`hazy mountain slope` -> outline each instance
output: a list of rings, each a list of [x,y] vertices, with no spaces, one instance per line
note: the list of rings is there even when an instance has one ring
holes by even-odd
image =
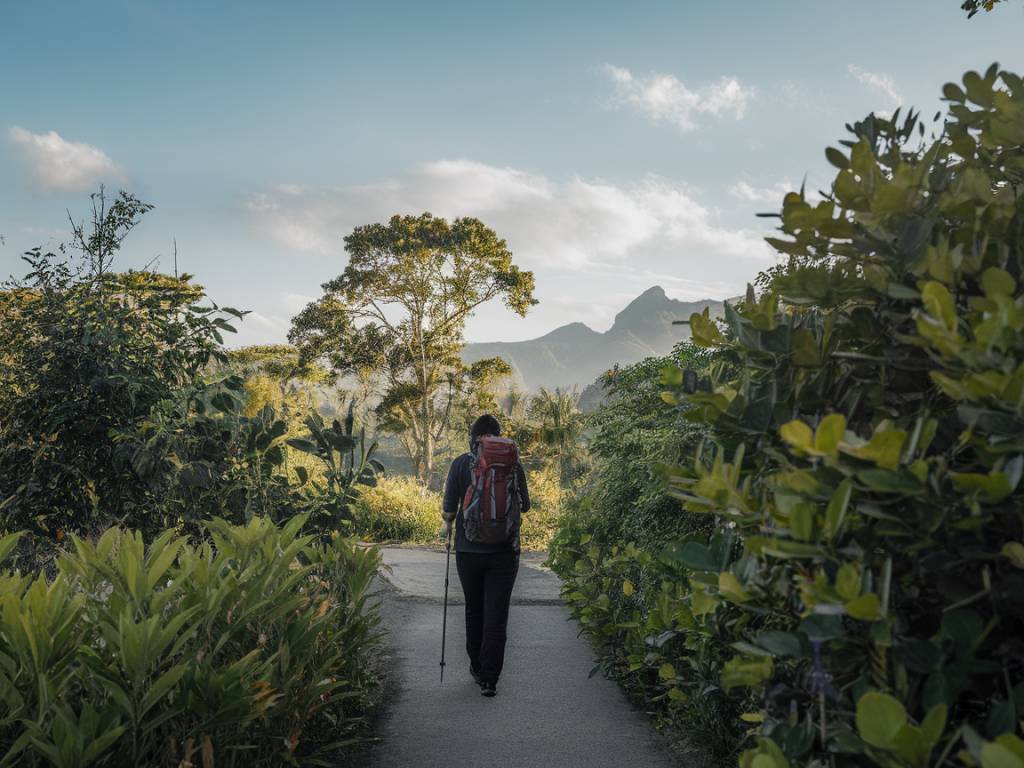
[[[468,344],[463,351],[464,361],[471,362],[488,357],[503,357],[513,368],[517,386],[529,390],[545,387],[586,386],[615,364],[627,365],[653,355],[664,355],[679,341],[689,337],[689,326],[672,325],[673,320],[686,320],[693,313],[709,307],[713,316],[720,316],[723,303],[711,300],[684,302],[668,298],[662,288],[655,286],[642,293],[617,315],[611,328],[602,334],[579,322],[568,324],[536,339],[517,342],[495,342]]]

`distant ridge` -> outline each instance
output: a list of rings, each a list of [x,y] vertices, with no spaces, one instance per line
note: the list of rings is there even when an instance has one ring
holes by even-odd
[[[684,302],[669,298],[660,286],[655,286],[643,292],[618,313],[611,328],[603,333],[595,331],[583,323],[575,322],[562,326],[539,338],[516,342],[494,342],[467,344],[463,350],[463,360],[470,362],[489,357],[501,357],[511,365],[516,386],[533,391],[541,387],[585,387],[615,364],[628,365],[651,356],[667,354],[677,342],[690,336],[689,326],[671,324],[676,320],[688,320],[691,314],[709,308],[712,316],[721,316],[723,309],[722,301],[708,299],[694,302]]]

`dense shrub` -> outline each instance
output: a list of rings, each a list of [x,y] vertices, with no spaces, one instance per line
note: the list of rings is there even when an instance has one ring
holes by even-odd
[[[728,651],[728,622],[706,622],[694,617],[689,605],[689,588],[675,559],[659,557],[668,545],[683,538],[706,545],[714,527],[710,518],[681,511],[658,470],[658,466],[678,461],[707,431],[685,420],[683,412],[662,399],[661,371],[669,364],[699,369],[705,367],[710,355],[684,342],[667,358],[654,358],[610,372],[601,380],[607,394],[604,405],[591,416],[591,469],[567,504],[552,543],[551,563],[564,581],[563,594],[586,635],[592,640],[602,672],[618,680],[626,690],[662,723],[684,732],[688,742],[700,755],[724,763],[736,753],[738,704],[726,696],[717,683]]]
[[[378,637],[376,609],[367,605],[367,591],[380,557],[374,549],[363,549],[340,537],[323,545],[300,533],[305,517],[296,517],[280,528],[261,518],[239,527],[218,520],[208,523],[209,542],[191,543],[168,530],[147,546],[139,533],[112,528],[94,541],[74,538],[52,578],[0,570],[0,765],[37,766],[283,765],[320,764],[359,736],[361,706],[373,680],[367,658]],[[16,536],[0,537],[0,560],[9,553]]]
[[[724,665],[723,688],[759,691],[757,746],[741,757],[742,766],[804,764],[922,766],[960,761],[990,766],[1024,766],[1024,743],[1018,736],[1024,696],[1024,409],[1024,82],[994,67],[943,88],[950,112],[940,138],[915,144],[920,129],[916,116],[858,122],[847,152],[829,148],[827,158],[840,169],[827,199],[812,206],[795,192],[784,199],[780,238],[771,242],[792,261],[770,279],[762,296],[727,310],[724,329],[702,316],[692,318],[695,341],[722,350],[739,372],[716,371],[709,391],[691,391],[679,369],[666,377],[688,405],[687,415],[711,425],[718,441],[677,472],[673,482],[688,511],[707,514],[742,537],[742,547],[724,560],[698,544],[678,549],[677,560],[691,570],[691,611],[700,606],[710,620],[735,615],[734,657]]]
[[[561,514],[566,493],[561,484],[559,464],[557,461],[538,469],[526,471],[531,503],[531,508],[523,517],[520,533],[520,542],[523,549],[530,550],[546,550],[555,531]]]
[[[572,538],[571,530],[589,534],[596,542],[612,544],[632,542],[641,547],[657,550],[667,541],[709,527],[706,521],[694,516],[680,513],[678,504],[668,493],[658,470],[658,465],[676,462],[703,432],[685,420],[679,410],[666,403],[661,396],[660,372],[666,365],[673,364],[697,367],[704,365],[709,354],[684,341],[666,358],[651,358],[630,366],[612,369],[600,379],[606,393],[605,404],[588,419],[588,448],[593,466],[579,485],[569,508],[580,521],[564,520],[566,535]]]
[[[199,306],[204,291],[187,276],[173,277],[151,272],[112,272],[113,261],[128,234],[152,207],[123,192],[111,203],[102,192],[95,196],[91,230],[75,226],[71,244],[47,255],[35,250],[25,256],[31,271],[21,280],[5,283],[0,293],[0,528],[33,531],[30,540],[42,559],[49,548],[44,544],[74,532],[90,536],[115,523],[133,528],[148,538],[168,527],[195,534],[207,518],[218,517],[240,523],[261,515],[280,521],[305,511],[325,536],[344,527],[353,484],[371,482],[380,468],[350,412],[341,422],[325,423],[314,410],[314,400],[283,391],[273,376],[321,384],[324,372],[296,366],[297,356],[286,348],[257,348],[226,355],[221,333],[235,330],[224,318],[244,313]]]
[[[441,494],[425,487],[412,476],[390,476],[377,478],[373,486],[360,486],[352,505],[352,522],[355,535],[369,541],[381,542],[392,541],[411,543],[438,543],[441,524]],[[524,517],[521,532],[521,545],[526,550],[545,550],[556,525],[563,495],[558,479],[556,467],[543,470],[527,471],[532,507]]]
[[[666,697],[690,723],[708,698],[691,695],[697,689],[722,698],[722,721],[737,713],[754,725],[755,746],[739,758],[743,768],[805,764],[909,766],[941,765],[1024,766],[1019,720],[1024,707],[1024,525],[1022,384],[1024,377],[1024,89],[1020,77],[993,69],[944,88],[950,111],[940,138],[914,145],[925,132],[914,115],[886,120],[873,116],[851,127],[853,138],[825,154],[840,170],[827,198],[812,206],[800,192],[786,196],[781,216],[783,236],[769,241],[790,259],[758,282],[763,292],[728,308],[723,326],[700,314],[690,319],[695,342],[717,351],[704,380],[687,364],[664,370],[665,399],[706,434],[670,475],[672,491],[691,515],[703,515],[719,534],[684,537],[655,556],[631,546],[607,546],[608,521],[587,517],[597,500],[565,519],[554,562],[570,576],[566,593],[586,631],[598,641],[602,661],[649,701]],[[701,687],[709,672],[721,682]]]
[[[123,192],[113,203],[96,195],[92,232],[75,229],[72,246],[78,253],[76,260],[35,250],[25,255],[30,272],[23,280],[5,283],[0,293],[0,498],[4,503],[0,515],[9,529],[27,529],[52,539],[71,531],[93,531],[117,520],[140,521],[152,508],[148,485],[132,468],[132,446],[119,442],[119,434],[134,428],[157,404],[194,382],[202,370],[219,355],[220,331],[230,327],[219,310],[197,306],[204,292],[186,276],[174,277],[148,272],[110,272],[111,260],[125,237],[149,207]]]
[[[395,541],[419,543],[437,542],[441,523],[441,498],[439,493],[429,490],[412,476],[380,478],[374,486],[360,488],[353,504],[352,511],[354,530],[356,535],[369,541]]]

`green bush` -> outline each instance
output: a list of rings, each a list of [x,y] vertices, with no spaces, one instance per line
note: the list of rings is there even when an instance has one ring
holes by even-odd
[[[380,559],[378,553],[339,538],[324,546],[299,533],[306,518],[298,516],[279,528],[263,518],[238,527],[217,520],[208,524],[209,542],[194,545],[167,530],[147,546],[139,533],[113,528],[94,541],[72,538],[73,548],[59,558],[54,577],[0,571],[0,766],[132,766],[320,764],[359,737],[361,704],[374,682],[367,657],[378,638],[376,609],[367,605],[367,591]],[[20,534],[0,538],[0,561],[9,554]]]
[[[441,495],[429,490],[413,477],[385,477],[378,479],[374,487],[360,487],[352,508],[353,522],[355,534],[369,541],[395,541],[415,543],[437,543],[441,524]]]
[[[0,499],[5,500],[0,513],[7,529],[25,529],[52,540],[67,532],[96,532],[119,520],[131,520],[133,525],[145,524],[157,500],[146,481],[133,470],[133,446],[119,438],[127,430],[132,430],[162,401],[194,382],[208,364],[220,356],[220,331],[231,328],[220,310],[198,306],[204,291],[185,274],[179,278],[145,271],[121,273],[110,272],[111,261],[125,237],[151,207],[124,192],[112,202],[94,195],[93,232],[75,228],[70,248],[82,257],[76,261],[37,249],[24,255],[30,272],[23,280],[5,283],[0,291]],[[226,308],[228,316],[241,314]]]
[[[714,534],[696,529],[660,551],[614,542],[624,526],[600,512],[638,508],[597,494],[578,498],[557,536],[553,563],[567,578],[567,596],[584,629],[597,643],[600,661],[645,701],[655,702],[706,738],[702,711],[711,699],[722,739],[750,722],[754,745],[739,757],[742,768],[832,764],[1024,766],[1024,744],[1018,735],[1024,704],[1024,493],[1020,482],[1024,460],[1024,92],[1020,77],[993,69],[943,89],[951,107],[940,138],[915,144],[926,132],[914,115],[883,120],[873,115],[851,127],[853,138],[825,154],[839,170],[830,197],[812,206],[797,192],[786,196],[781,215],[783,237],[769,239],[790,261],[758,279],[764,291],[728,308],[722,326],[703,314],[691,317],[694,342],[717,351],[709,367],[673,365],[662,371],[664,397],[701,435],[669,475],[671,494],[683,501],[684,519],[703,515]]]
[[[658,465],[676,463],[705,431],[686,421],[681,412],[664,401],[661,394],[660,371],[669,364],[701,368],[711,355],[685,341],[678,345],[668,357],[647,359],[631,366],[612,369],[600,380],[607,394],[606,403],[590,417],[588,446],[593,466],[581,482],[568,508],[580,518],[580,528],[600,544],[634,543],[642,548],[657,551],[669,540],[711,528],[706,521],[692,515],[680,514],[678,504],[668,493],[658,470]]]
[[[839,170],[828,198],[812,206],[799,193],[786,196],[781,217],[782,237],[770,241],[792,261],[770,278],[763,294],[727,310],[723,329],[702,315],[691,318],[696,342],[718,348],[733,368],[716,370],[708,392],[684,387],[682,370],[665,373],[689,416],[712,427],[716,439],[675,474],[673,485],[688,511],[713,516],[720,528],[737,531],[743,544],[724,559],[696,543],[672,553],[690,573],[690,607],[714,621],[734,617],[733,657],[723,665],[722,688],[757,692],[757,742],[740,759],[741,766],[836,765],[928,766],[957,760],[974,766],[1024,766],[1024,742],[1018,737],[1024,704],[1024,357],[1024,82],[994,67],[943,88],[950,110],[940,138],[916,143],[924,131],[914,115],[884,121],[874,116],[852,127],[853,139],[825,154]]]
[[[566,494],[560,482],[559,462],[556,460],[545,467],[527,471],[527,481],[531,503],[531,509],[524,514],[520,531],[520,544],[523,549],[538,551],[546,550],[557,527]]]
[[[378,478],[374,486],[360,486],[352,506],[354,534],[370,542],[438,543],[441,524],[441,494],[429,490],[412,476],[391,476]],[[524,517],[521,533],[521,545],[526,550],[545,550],[557,522],[563,493],[558,483],[557,470],[538,470],[528,472],[528,480],[533,507]]]
[[[567,503],[551,546],[551,564],[564,580],[563,596],[594,646],[600,669],[620,682],[633,699],[680,735],[705,758],[724,764],[737,753],[739,705],[717,685],[728,648],[728,620],[708,623],[689,609],[689,587],[675,560],[658,557],[668,544],[684,538],[706,545],[714,529],[710,518],[681,511],[656,467],[679,460],[707,430],[684,420],[685,414],[662,399],[661,371],[669,364],[703,369],[710,355],[684,342],[669,356],[610,371],[602,380],[609,398],[590,420],[592,466],[575,495]]]

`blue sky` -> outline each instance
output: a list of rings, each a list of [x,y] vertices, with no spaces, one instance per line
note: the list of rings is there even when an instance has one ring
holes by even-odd
[[[536,272],[540,304],[525,320],[488,306],[467,327],[470,340],[525,339],[578,319],[602,331],[629,299],[655,283],[680,300],[734,295],[774,258],[761,241],[772,223],[753,214],[777,209],[783,190],[807,177],[812,188],[829,179],[822,148],[844,136],[844,123],[904,104],[936,112],[941,84],[994,62],[1024,72],[1024,4],[1018,0],[967,21],[956,0],[661,2],[169,2],[53,2],[5,3],[0,26],[0,275],[20,274],[19,254],[31,246],[55,247],[67,234],[66,210],[84,216],[90,191],[101,183],[129,189],[157,207],[126,243],[121,266],[170,265],[172,238],[177,238],[180,268],[196,275],[217,302],[253,310],[235,343],[283,341],[290,317],[345,265],[341,238],[355,226],[402,213],[478,216],[506,238],[519,264]]]

